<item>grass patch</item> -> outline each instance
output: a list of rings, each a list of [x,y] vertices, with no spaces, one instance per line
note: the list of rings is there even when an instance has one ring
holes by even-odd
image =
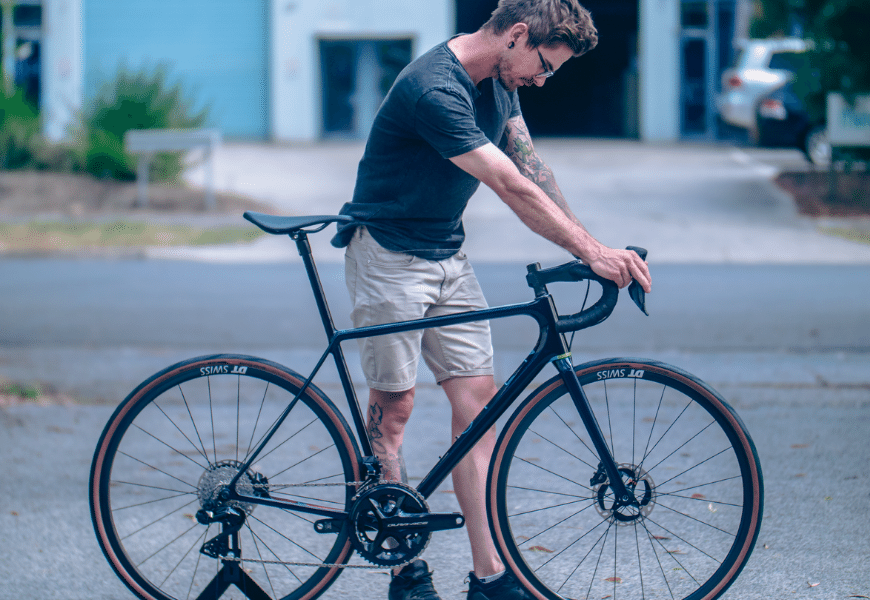
[[[265,234],[257,228],[244,226],[229,226],[209,228],[170,224],[154,224],[138,222],[115,221],[106,223],[83,223],[33,222],[21,224],[0,224],[0,251],[11,252],[68,251],[97,248],[129,248],[140,247],[199,246],[250,242]]]
[[[16,397],[21,400],[37,400],[41,395],[41,390],[39,386],[27,384],[9,383],[0,385],[0,394]]]
[[[847,240],[866,244],[870,244],[870,232],[855,229],[841,228],[820,228],[820,231],[825,234],[842,238]]]

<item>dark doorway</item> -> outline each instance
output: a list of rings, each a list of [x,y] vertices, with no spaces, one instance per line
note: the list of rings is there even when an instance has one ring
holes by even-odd
[[[519,91],[525,120],[534,135],[563,136],[618,137],[638,137],[637,39],[638,25],[638,0],[587,0],[582,4],[590,11],[599,34],[599,43],[596,49],[580,58],[570,60],[541,88],[524,88]],[[497,0],[456,1],[457,32],[469,33],[477,30],[488,18],[497,5]]]
[[[320,40],[322,90],[323,138],[365,138],[368,134],[380,104],[401,70],[410,62],[412,54],[412,39],[380,40],[337,39]]]

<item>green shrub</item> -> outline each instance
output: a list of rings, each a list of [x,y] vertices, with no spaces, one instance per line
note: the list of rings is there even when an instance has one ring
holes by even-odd
[[[0,168],[9,169],[25,168],[34,166],[40,138],[40,123],[38,115],[34,108],[24,97],[22,91],[18,90],[11,96],[7,96],[4,92],[0,91]]]
[[[114,79],[103,86],[83,117],[81,137],[84,145],[83,157],[86,171],[98,177],[131,180],[135,178],[136,158],[126,153],[123,146],[124,134],[131,129],[174,128],[190,128],[203,126],[207,118],[207,108],[195,113],[191,101],[185,97],[180,83],[169,85],[166,65],[161,65],[153,69],[145,68],[133,71],[122,66]],[[174,180],[183,170],[182,156],[177,153],[157,154],[151,162],[150,178],[157,180]]]

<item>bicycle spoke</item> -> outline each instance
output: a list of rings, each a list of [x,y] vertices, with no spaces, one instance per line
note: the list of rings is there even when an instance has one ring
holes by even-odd
[[[255,435],[266,398],[269,388],[269,382],[267,382],[260,404],[254,426],[252,430],[251,435],[245,455],[244,461],[242,461],[246,463],[248,461],[252,447],[253,439]]]
[[[296,432],[291,435],[286,439],[268,452],[264,455],[259,456],[257,460],[262,461],[270,455],[292,439],[297,435],[309,427],[313,423],[317,422],[317,419],[315,418]],[[257,445],[259,445],[263,438],[261,438]]]
[[[191,492],[186,492],[180,493],[174,495],[147,501],[127,506],[112,508],[113,512],[116,512],[146,505],[172,499],[191,494]]]
[[[566,449],[552,441],[546,437],[539,433],[530,429],[530,431],[545,441],[560,449],[562,451],[574,458],[578,461],[582,463],[594,471],[598,468],[591,465],[591,464],[578,457]]]
[[[672,492],[670,494],[674,494],[691,490],[728,481],[734,480],[741,479],[741,475],[736,475],[734,476],[725,478],[713,481],[695,485]]]
[[[162,587],[166,582],[172,575],[184,560],[203,538],[206,532],[199,536],[182,556],[180,560],[176,564],[169,573],[160,584]]]
[[[571,483],[589,491],[593,491],[590,488],[582,484],[564,476],[547,469],[528,460],[521,457],[515,457],[519,460],[523,462],[567,481],[571,482]]]
[[[194,418],[191,411],[185,395],[181,385],[179,384],[177,387],[184,403],[189,417],[196,433],[201,446],[203,455],[206,459],[210,466],[211,462],[209,459],[203,442]]]
[[[334,444],[333,444],[293,464],[281,471],[273,475],[272,477],[275,478],[303,463],[334,447]]]
[[[147,488],[160,490],[165,491],[175,492],[179,495],[184,495],[195,494],[197,491],[191,492],[184,492],[179,490],[144,484],[124,481],[120,480],[112,480],[111,483],[112,485],[117,484],[121,484]]]
[[[184,484],[194,489],[198,489],[196,486],[189,483],[162,470],[157,468],[152,465],[130,455],[120,450],[119,449],[118,454],[125,456],[153,470],[163,474]]]
[[[631,460],[633,464],[636,458],[635,447],[636,430],[637,416],[637,379],[634,379],[633,383],[632,406],[632,449]]]
[[[638,532],[638,528],[636,524],[633,528],[635,535],[636,546],[638,562],[638,572],[640,580],[641,594],[641,600],[645,600],[646,597],[644,589],[643,574],[643,563],[641,558],[639,537]]]
[[[690,400],[679,414],[661,436],[654,445],[649,451],[642,459],[639,465],[642,467],[648,457],[655,449],[668,433],[681,418],[692,404],[692,401]]]
[[[178,508],[172,510],[166,514],[153,521],[126,535],[120,538],[123,540],[131,537],[173,514],[177,513],[177,512],[186,508],[198,500],[195,499],[190,502]]]
[[[208,376],[207,379],[208,390],[209,404],[209,409],[211,420],[212,437],[213,445],[213,449],[215,458],[215,462],[218,462],[216,447],[216,436],[214,424],[213,400],[212,396],[211,383],[211,376]]]
[[[662,389],[656,409],[655,416],[653,417],[648,439],[640,463],[641,467],[644,461],[651,451],[649,445],[652,439],[652,435],[655,429],[663,402],[665,393],[667,386],[662,385]]]
[[[672,600],[675,600],[674,594],[666,575],[664,568],[658,556],[655,546],[653,542],[654,537],[650,531],[642,524],[643,527],[646,533],[653,553],[660,568],[663,580],[668,588]]]
[[[722,450],[713,455],[699,463],[698,463],[676,475],[659,484],[659,486],[663,486],[690,471],[695,469],[702,465],[732,449],[730,447]]]
[[[535,492],[549,494],[559,495],[571,497],[576,498],[582,500],[595,500],[591,497],[580,496],[573,494],[566,493],[527,487],[513,485],[509,485],[505,487],[512,489],[516,489]]]
[[[199,526],[199,523],[193,525],[173,539],[168,542],[154,552],[136,565],[137,567],[141,567],[142,565],[180,539],[195,528]]]
[[[257,537],[247,522],[246,527],[251,535],[252,541],[259,560],[264,560],[257,541]],[[278,598],[278,594],[275,590],[268,572],[267,563],[260,563],[266,577],[268,583],[272,592],[273,598]],[[243,569],[244,565],[244,561],[240,565]]]
[[[235,460],[238,461],[239,455],[239,439],[240,417],[241,389],[241,375],[237,375],[237,380],[236,410],[236,427]]]
[[[533,513],[571,505],[576,504],[583,500],[576,500],[568,502],[554,505],[550,506],[533,509],[526,511],[510,514],[509,517],[515,517]]]
[[[210,462],[207,455],[202,451],[195,444],[183,431],[173,419],[169,417],[169,416],[156,401],[152,403],[179,432],[190,444],[199,455],[205,458],[207,464],[211,463]],[[180,454],[184,454],[183,452]]]
[[[711,524],[705,522],[692,516],[672,508],[660,503],[656,505],[671,511],[684,517],[700,523],[725,534],[732,537],[736,537],[736,534],[726,531]]]
[[[589,589],[586,595],[586,600],[588,600],[600,563],[606,545],[607,537],[611,529],[611,526],[609,526],[605,532],[604,537],[594,571],[590,581]]]
[[[718,564],[721,564],[721,561],[710,555],[682,537],[675,533],[670,530],[654,520],[650,518],[649,522],[655,525],[663,530],[669,534],[679,539],[693,548],[697,550]]]
[[[613,446],[614,442],[613,431],[610,406],[607,386],[607,382],[605,379],[604,384],[604,393],[606,410],[610,435],[609,437],[610,441],[609,444],[609,448],[611,456],[615,455],[614,454],[614,448]]]
[[[646,470],[649,472],[651,472],[665,461],[687,445],[702,433],[715,424],[715,421],[713,421],[702,429],[681,445],[653,466]]]
[[[281,537],[319,561],[323,563],[323,558],[318,556],[288,537],[284,534],[263,521],[257,517],[251,516],[252,519],[260,523]]]
[[[198,467],[202,469],[208,468],[199,463],[193,459],[156,436],[147,431],[135,423],[132,425],[141,431],[161,444],[165,446],[171,450],[175,453],[183,457],[193,463]]]
[[[281,557],[277,555],[265,541],[259,536],[249,527],[249,529],[254,537],[254,538],[258,539],[277,561],[279,561],[284,568],[295,578],[302,584],[302,581],[285,562],[282,562],[281,561]],[[265,563],[264,565],[264,571],[265,569]]]
[[[587,449],[592,455],[598,458],[597,453],[591,448],[588,445],[560,415],[552,408],[551,404],[549,408],[559,419],[574,435]],[[581,460],[585,464],[594,470],[597,470],[597,468]]]
[[[709,499],[705,497],[700,498],[696,498],[688,496],[683,496],[675,493],[659,492],[658,495],[661,496],[665,496],[689,500],[696,502],[710,503],[725,506],[729,506],[738,508],[742,508],[742,506],[737,504],[720,501]]]
[[[700,584],[697,580],[676,557],[675,554],[667,550],[661,542],[654,536],[652,536],[652,539],[659,543],[659,544],[669,557],[677,563],[683,571],[687,573],[693,580],[697,584],[700,586]],[[649,531],[645,524],[643,524],[644,528]]]
[[[203,554],[198,553],[197,559],[191,579],[190,585],[187,593],[186,600],[190,600],[190,596],[192,592],[193,587],[200,562],[202,558]],[[208,539],[208,535],[211,529],[211,523],[206,528],[203,538]]]
[[[528,543],[534,539],[558,526],[576,516],[582,512],[594,506],[595,505],[591,504],[587,506],[574,513],[541,531],[533,536],[522,541],[518,546],[522,546]]]

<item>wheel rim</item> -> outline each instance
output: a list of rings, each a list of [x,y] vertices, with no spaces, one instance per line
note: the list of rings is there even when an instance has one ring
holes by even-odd
[[[333,568],[274,563],[333,563],[346,561],[351,551],[346,533],[316,534],[313,524],[317,517],[246,503],[221,503],[219,490],[232,478],[297,391],[282,378],[251,365],[240,374],[201,374],[199,365],[159,385],[122,418],[116,416],[117,430],[95,459],[95,473],[100,473],[96,516],[98,536],[113,567],[132,590],[156,598],[195,598],[222,578],[221,567],[234,568],[241,553],[241,571],[221,598],[247,597],[239,588],[257,586],[271,598],[309,598],[322,591],[336,574]],[[240,491],[345,510],[352,489],[343,482],[355,480],[356,453],[338,426],[325,421],[322,407],[310,396],[303,396],[254,464],[239,480]],[[226,542],[240,551],[216,559],[199,551],[226,527],[219,522],[209,522],[205,515],[229,508],[239,513],[243,525]]]
[[[626,482],[632,481],[638,506],[614,508],[614,500],[606,482],[594,481],[599,464],[574,406],[560,385],[531,408],[517,426],[499,462],[510,464],[498,474],[504,486],[496,505],[512,566],[549,598],[713,598],[721,594],[739,572],[758,531],[753,519],[756,500],[744,487],[752,476],[740,440],[729,438],[690,387],[671,387],[650,369],[611,366],[580,378],[591,404]]]

